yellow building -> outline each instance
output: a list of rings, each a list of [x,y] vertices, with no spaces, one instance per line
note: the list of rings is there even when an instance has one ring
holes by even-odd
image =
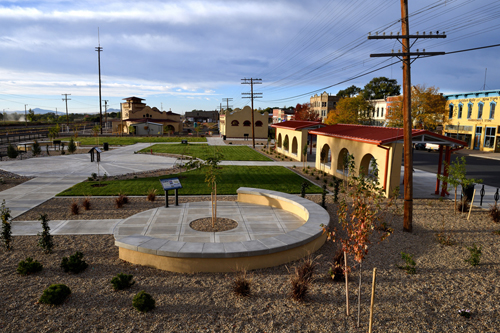
[[[252,138],[252,118],[251,109],[248,105],[241,109],[236,109],[232,112],[226,112],[220,115],[220,133],[227,138]],[[268,139],[268,128],[269,116],[268,111],[262,114],[258,111],[254,109],[254,124],[255,138],[262,139]]]
[[[497,103],[500,101],[500,90],[490,90],[488,91],[482,91],[444,95],[446,101],[445,125],[444,132],[446,136],[459,139],[467,142],[469,149],[500,152],[500,137],[499,133],[500,125],[500,115],[495,115]]]
[[[327,119],[328,113],[336,108],[337,102],[341,99],[334,95],[329,95],[326,91],[319,95],[316,94],[310,98],[310,102],[312,110],[318,115],[319,119],[323,122]]]
[[[304,161],[304,157],[307,161],[307,157],[303,153],[304,147],[312,143],[312,137],[309,137],[309,130],[314,130],[326,126],[320,122],[308,121],[295,121],[291,120],[270,126],[276,128],[276,151],[298,161]]]
[[[144,99],[133,97],[123,99],[127,102],[121,103],[121,121],[117,121],[113,122],[113,133],[121,133],[128,134],[131,125],[135,126],[144,123],[154,123],[163,124],[163,132],[181,132],[183,128],[182,123],[180,119],[180,115],[169,111],[168,112],[159,110],[155,107],[151,108],[142,102]],[[163,133],[153,133],[150,135],[163,135]],[[146,127],[150,126],[144,125]]]

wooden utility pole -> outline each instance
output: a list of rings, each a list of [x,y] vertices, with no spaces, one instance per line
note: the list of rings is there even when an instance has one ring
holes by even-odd
[[[95,47],[95,49],[98,53],[98,63],[99,83],[99,96],[100,116],[100,129],[101,135],[103,134],[102,121],[102,110],[101,91],[101,79],[100,60],[100,54],[103,49],[104,48],[100,47],[99,28],[98,29],[98,47]]]
[[[249,96],[245,96],[242,98],[251,98],[251,111],[252,141],[252,145],[255,150],[255,136],[254,115],[254,98],[262,98],[262,93],[254,93],[253,89],[253,85],[256,84],[262,84],[262,79],[254,79],[252,78],[248,79],[244,78],[246,79],[242,79],[242,84],[250,84],[251,86],[251,92],[249,93],[242,93],[242,95],[251,95]]]
[[[446,34],[439,35],[437,31],[433,36],[431,31],[428,36],[424,34],[409,35],[408,0],[401,0],[401,11],[402,35],[398,34],[394,36],[392,34],[387,36],[385,34],[373,36],[368,36],[368,39],[397,39],[402,45],[402,52],[398,52],[374,54],[370,54],[370,57],[398,57],[403,63],[403,118],[404,162],[404,231],[412,232],[413,202],[413,166],[412,143],[412,127],[411,104],[411,57],[414,56],[413,60],[422,57],[440,55],[444,55],[446,52],[425,52],[425,48],[421,53],[417,48],[417,52],[411,52],[411,48],[410,39],[429,38],[446,38]]]
[[[107,104],[108,100],[104,100],[105,114],[104,112],[105,116],[105,127],[107,124]]]
[[[69,130],[69,119],[68,108],[67,101],[72,99],[68,99],[67,96],[72,94],[61,94],[66,97],[61,100],[65,101],[66,105],[66,109],[67,121],[67,126]]]
[[[226,103],[226,111],[228,110],[230,106],[229,103],[229,102],[233,100],[233,98],[224,98],[222,99],[224,103],[225,101]],[[232,105],[231,106],[232,108]],[[221,111],[222,113],[222,110]]]

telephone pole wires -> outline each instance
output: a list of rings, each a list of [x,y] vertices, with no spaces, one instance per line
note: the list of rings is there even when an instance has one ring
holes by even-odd
[[[224,103],[225,101],[226,103],[226,111],[228,110],[230,106],[229,103],[231,101],[233,101],[233,98],[224,98],[222,99]],[[222,108],[221,111],[222,113]],[[232,105],[231,106],[232,108]]]
[[[69,119],[68,108],[67,101],[72,99],[68,99],[67,95],[72,95],[70,94],[61,94],[66,97],[62,99],[62,100],[66,102],[66,108],[67,122],[67,126],[69,130]]]
[[[99,96],[100,116],[100,129],[101,135],[103,134],[102,123],[102,110],[101,91],[101,78],[100,59],[100,53],[104,50],[102,49],[104,48],[100,47],[99,28],[98,29],[98,47],[95,47],[95,49],[98,53],[98,62],[99,82]]]
[[[429,38],[447,38],[444,33],[440,35],[438,31],[434,36],[431,31],[428,35],[419,35],[418,32],[414,35],[409,35],[408,0],[401,0],[401,21],[402,35],[384,35],[368,36],[368,39],[396,39],[402,44],[402,52],[394,53],[393,49],[392,53],[370,54],[370,57],[396,57],[403,62],[403,128],[404,150],[404,223],[403,230],[407,232],[412,232],[413,202],[413,167],[412,144],[412,127],[411,104],[411,63],[421,57],[440,55],[444,55],[446,52],[425,52],[425,48],[421,53],[417,48],[417,52],[411,52],[411,47],[418,39]],[[410,39],[416,40],[410,44]]]
[[[251,95],[249,96],[244,96],[241,98],[250,98],[251,100],[251,109],[252,141],[252,145],[255,150],[255,136],[254,115],[254,98],[262,98],[262,93],[254,93],[253,89],[253,85],[256,84],[262,84],[262,79],[252,79],[254,78],[247,79],[245,78],[240,80],[244,81],[240,84],[250,84],[251,86],[251,92],[249,93],[242,93],[242,95]]]

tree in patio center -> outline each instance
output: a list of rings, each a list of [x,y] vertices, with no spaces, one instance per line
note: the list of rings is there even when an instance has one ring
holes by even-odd
[[[212,224],[212,228],[215,228],[215,222],[217,218],[217,183],[220,178],[220,169],[219,165],[223,157],[222,153],[219,150],[216,146],[212,146],[214,149],[213,155],[205,159],[204,167],[206,168],[205,175],[205,181],[211,189]]]

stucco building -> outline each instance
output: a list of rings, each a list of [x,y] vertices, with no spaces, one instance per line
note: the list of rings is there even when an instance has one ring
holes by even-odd
[[[226,112],[220,115],[220,124],[219,126],[221,135],[222,135],[228,138],[252,138],[252,109],[248,106],[246,106],[242,109],[236,109],[232,112]],[[268,126],[269,116],[268,111],[262,114],[258,111],[254,109],[254,124],[255,138],[262,139],[267,139],[268,135]]]
[[[125,102],[121,104],[121,120],[113,122],[113,133],[121,133],[128,134],[131,126],[137,129],[136,126],[148,127],[150,131],[148,135],[163,135],[164,132],[182,132],[182,123],[179,114],[168,111],[161,111],[155,107],[151,107],[142,102],[145,100],[137,97],[124,98]],[[143,125],[146,123],[162,124],[163,133],[158,133],[158,126],[153,126],[156,132],[152,133],[148,125]]]
[[[298,161],[303,161],[308,158],[303,152],[304,147],[308,145],[312,149],[312,138],[309,134],[309,131],[327,126],[318,121],[287,121],[282,123],[273,124],[272,127],[276,128],[276,150],[281,153]]]
[[[217,111],[208,111],[194,110],[196,111],[185,112],[184,116],[186,120],[193,122],[200,122],[204,123],[206,122],[211,123],[218,122],[219,118],[219,112]]]
[[[469,149],[473,149],[493,152],[500,152],[500,137],[499,133],[500,127],[500,114],[498,114],[496,105],[500,100],[500,90],[490,90],[444,95],[446,103],[444,134],[449,137],[456,138],[467,142]]]
[[[338,101],[341,99],[334,95],[329,95],[326,91],[319,95],[316,94],[310,98],[310,102],[312,110],[318,115],[322,122],[325,121],[330,111],[335,109]]]

